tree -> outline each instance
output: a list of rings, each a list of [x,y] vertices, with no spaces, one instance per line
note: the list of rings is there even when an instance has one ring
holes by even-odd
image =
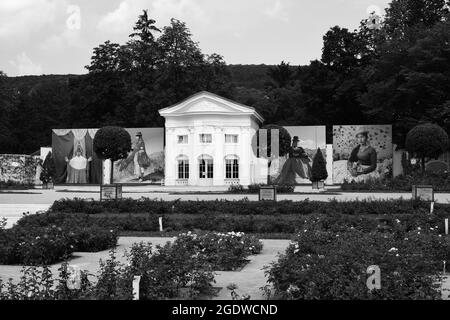
[[[316,153],[313,159],[313,162],[311,172],[311,179],[310,177],[311,182],[316,182],[325,180],[328,178],[328,174],[326,166],[326,162],[323,156],[322,152],[320,148],[318,148]]]
[[[143,14],[139,16],[137,21],[133,29],[135,32],[130,35],[131,38],[138,37],[141,42],[145,43],[149,43],[154,42],[155,38],[154,33],[157,32],[161,32],[161,30],[155,26],[156,21],[149,18],[148,14],[148,10],[143,10]]]
[[[46,157],[42,165],[42,170],[39,178],[43,183],[44,184],[55,181],[54,180],[56,171],[54,162],[52,154],[52,152],[49,152]]]
[[[278,65],[274,68],[270,68],[268,72],[268,74],[276,84],[280,87],[284,87],[288,84],[292,77],[293,73],[289,64],[283,61]]]
[[[113,168],[114,162],[121,159],[126,158],[131,149],[131,136],[124,128],[111,126],[100,128],[95,135],[93,142],[93,148],[98,158],[103,160],[110,159],[111,161],[111,181],[113,181]]]
[[[406,150],[421,159],[422,169],[423,173],[425,170],[425,158],[437,158],[439,155],[448,150],[449,144],[449,138],[447,133],[439,126],[435,124],[428,123],[422,124],[415,127],[406,135]]]
[[[120,49],[120,45],[116,43],[112,43],[108,40],[103,44],[99,45],[99,47],[94,48],[94,52],[91,58],[91,64],[85,68],[91,72],[108,72],[115,71],[119,70],[120,61],[119,54]]]

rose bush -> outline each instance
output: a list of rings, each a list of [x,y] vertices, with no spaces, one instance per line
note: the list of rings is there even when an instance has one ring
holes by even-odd
[[[77,251],[88,252],[95,252],[105,250],[115,246],[117,242],[118,234],[117,228],[110,228],[106,225],[91,224],[84,216],[78,215],[48,215],[44,213],[33,215],[28,215],[23,218],[11,229],[0,229],[0,264],[24,264],[28,265],[51,264],[62,260],[66,257]]]
[[[225,233],[211,232],[196,234],[197,233],[187,232],[179,235],[174,242],[174,246],[182,250],[196,254],[207,263],[211,265],[214,270],[220,270],[224,271],[234,270],[241,267],[247,263],[248,256],[260,253],[263,247],[262,242],[253,236],[248,236],[241,232],[231,232]]]
[[[283,299],[441,299],[441,294],[438,289],[440,280],[438,272],[442,269],[442,261],[450,259],[450,239],[439,234],[439,230],[434,227],[424,228],[418,227],[414,230],[409,230],[400,220],[391,232],[383,230],[366,232],[350,226],[346,231],[324,230],[311,221],[294,239],[284,254],[266,270],[269,282],[273,285],[276,297]],[[381,270],[381,290],[369,291],[366,285],[367,276],[366,271],[370,265],[378,265]]]

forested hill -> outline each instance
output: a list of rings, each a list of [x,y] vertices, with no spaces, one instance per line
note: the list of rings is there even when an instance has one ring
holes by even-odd
[[[245,65],[239,64],[237,65],[227,65],[226,67],[230,74],[234,86],[238,87],[242,87],[250,89],[263,89],[266,83],[270,83],[271,79],[269,73],[270,68],[275,68],[275,66],[262,64],[258,65]],[[48,85],[55,84],[69,84],[69,79],[77,78],[80,75],[67,74],[69,75],[52,75],[30,76],[7,77],[7,85],[11,88],[22,90],[26,88],[30,90],[44,84]],[[294,66],[290,67],[295,70]]]

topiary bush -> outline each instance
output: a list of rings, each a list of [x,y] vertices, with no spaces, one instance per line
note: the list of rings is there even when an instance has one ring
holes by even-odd
[[[45,184],[54,181],[56,172],[55,166],[51,150],[47,155],[42,165],[42,170],[39,179]]]
[[[406,150],[421,159],[422,165],[422,171],[425,171],[425,158],[437,158],[439,155],[448,150],[449,144],[449,137],[445,130],[436,124],[427,123],[425,124],[418,125],[408,132],[405,143]]]
[[[120,127],[108,126],[109,127],[104,127],[98,130],[94,137],[93,144],[94,151],[99,158],[104,160],[109,159],[113,162],[127,157],[127,156],[131,149],[131,136],[125,129]]]
[[[319,147],[313,159],[313,161],[310,181],[315,182],[326,180],[328,178],[328,174],[326,166],[326,162],[323,156],[322,152]]]
[[[429,173],[437,175],[442,175],[447,173],[448,171],[448,165],[446,162],[438,160],[433,160],[426,163],[425,170],[428,174]]]

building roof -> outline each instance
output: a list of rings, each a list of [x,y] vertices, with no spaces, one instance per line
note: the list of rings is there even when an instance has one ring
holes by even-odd
[[[235,115],[239,115],[246,114],[252,116],[257,119],[260,123],[264,123],[264,118],[253,108],[220,96],[206,91],[202,91],[191,96],[176,104],[166,108],[159,110],[160,115],[164,117],[171,116],[185,116],[189,114],[212,114]]]

